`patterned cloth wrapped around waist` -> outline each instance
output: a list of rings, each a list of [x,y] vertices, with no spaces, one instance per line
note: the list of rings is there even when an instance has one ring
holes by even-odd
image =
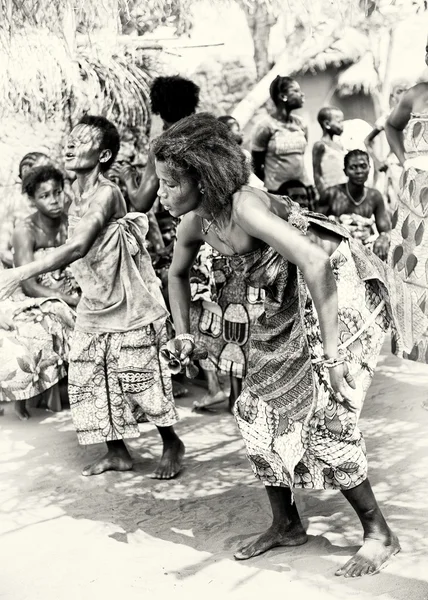
[[[303,209],[286,197],[285,199],[290,205],[289,223],[305,232],[311,224],[324,228],[349,241],[351,254],[356,266],[359,277],[364,281],[373,281],[380,287],[387,306],[396,335],[397,346],[396,355],[410,352],[416,340],[427,339],[428,319],[412,298],[410,289],[402,280],[399,274],[362,245],[358,240],[354,240],[351,235],[344,227],[325,216]],[[266,316],[273,316],[282,309],[282,303],[285,297],[288,302],[293,302],[292,295],[297,295],[298,302],[295,306],[296,313],[295,318],[301,320],[305,304],[307,290],[302,277],[295,266],[288,262],[272,248],[265,246],[255,251],[241,256],[233,257],[233,269],[241,269],[251,284],[265,289],[266,297],[264,305]],[[298,276],[301,282],[297,286]],[[287,286],[288,292],[284,293]],[[296,284],[292,283],[295,278]]]
[[[378,236],[378,233],[376,228],[374,216],[370,217],[366,217],[356,214],[344,214],[335,218],[337,222],[347,229],[354,239],[361,241],[364,245],[372,243]]]
[[[124,332],[140,328],[161,319],[165,320],[168,314],[160,288],[160,283],[153,269],[150,257],[145,246],[145,239],[148,229],[148,216],[138,213],[129,213],[124,217],[109,223],[100,234],[85,257],[72,264],[73,273],[82,290],[82,298],[77,309],[76,328],[92,333],[115,332]],[[79,219],[70,215],[69,231],[71,235]]]
[[[412,114],[408,124],[404,131],[404,141],[406,156],[406,166],[413,166],[422,170],[428,170],[428,114]],[[413,164],[407,162],[411,159]]]

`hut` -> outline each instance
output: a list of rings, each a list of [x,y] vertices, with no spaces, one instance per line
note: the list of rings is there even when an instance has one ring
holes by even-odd
[[[18,162],[28,152],[41,150],[60,162],[65,136],[80,116],[87,112],[102,114],[111,119],[118,125],[126,146],[131,146],[134,153],[144,150],[150,125],[149,90],[153,61],[143,44],[129,48],[117,40],[98,38],[88,43],[88,38],[77,38],[75,50],[70,49],[65,38],[43,29],[27,29],[16,32],[0,45],[0,193],[2,198],[16,188]]]
[[[384,100],[388,100],[391,84],[398,81],[408,82],[411,86],[419,79],[425,68],[424,62],[427,31],[427,19],[418,14],[399,22],[390,32],[383,32],[389,38],[383,41],[384,50],[375,54],[372,50],[366,53],[346,70],[339,74],[335,94],[335,99],[349,109],[354,105],[356,97],[365,97],[372,103],[368,115],[372,112],[374,119],[378,116],[378,112],[386,108]]]
[[[308,125],[309,135],[309,148],[321,136],[321,130],[317,121],[317,113],[322,106],[334,104],[344,112],[345,120],[359,124],[361,135],[360,146],[376,120],[387,107],[391,83],[399,79],[405,79],[412,85],[421,75],[424,68],[424,51],[426,43],[426,18],[417,13],[399,22],[392,31],[382,28],[375,32],[367,30],[347,27],[338,32],[334,31],[330,42],[322,47],[321,51],[302,59],[291,52],[289,62],[291,69],[281,68],[282,74],[293,75],[299,83],[306,96],[305,105],[299,112]],[[264,113],[273,111],[273,106],[269,99],[260,109],[256,110],[245,126],[245,143],[248,147],[252,128]],[[252,90],[249,95],[253,95],[250,106],[257,108],[256,91]],[[311,157],[308,151],[306,158],[308,173],[312,172]],[[257,95],[262,98],[267,88],[263,80],[259,85],[263,87]],[[234,115],[239,119],[241,113],[239,106]],[[301,58],[305,56],[304,47],[300,53]],[[281,58],[286,66],[287,61]]]

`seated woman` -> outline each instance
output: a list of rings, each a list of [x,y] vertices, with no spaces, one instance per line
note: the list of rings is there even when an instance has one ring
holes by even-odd
[[[37,397],[46,403],[49,408],[59,410],[61,406],[58,382],[66,376],[65,365],[68,355],[68,341],[74,325],[74,311],[69,308],[77,305],[79,299],[78,286],[67,267],[23,282],[21,292],[16,292],[11,300],[1,302],[0,311],[12,317],[13,330],[1,332],[1,354],[0,379],[2,383],[2,399],[15,401],[15,411],[18,417],[25,420],[30,417],[25,404],[28,399]],[[34,259],[65,243],[67,220],[63,210],[63,174],[53,166],[41,166],[30,171],[24,179],[23,190],[34,203],[36,211],[16,226],[13,236],[14,265],[19,266],[30,263]]]
[[[31,214],[35,211],[35,207],[31,201],[22,190],[22,183],[27,173],[34,167],[45,165],[52,164],[52,160],[46,154],[39,152],[31,152],[24,155],[19,164],[18,171],[19,184],[13,187],[7,197],[2,204],[2,208],[0,222],[0,261],[7,267],[13,266],[12,240],[13,232],[17,223]]]
[[[18,172],[18,176],[20,183],[12,188],[10,193],[2,204],[0,214],[0,259],[4,266],[8,267],[12,267],[13,263],[12,238],[15,227],[19,222],[35,212],[36,208],[31,198],[25,193],[22,184],[27,174],[34,168],[48,165],[55,166],[54,162],[50,157],[43,153],[39,152],[31,152],[24,155],[19,164]],[[65,210],[67,210],[72,200],[72,193],[70,180],[68,174],[64,181],[64,202]]]

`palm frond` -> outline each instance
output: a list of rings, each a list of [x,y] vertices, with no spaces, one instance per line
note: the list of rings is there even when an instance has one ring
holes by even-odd
[[[149,121],[149,87],[151,79],[150,70],[143,51],[132,52],[122,45],[95,44],[78,47],[75,54],[71,54],[64,40],[44,29],[18,31],[9,41],[8,48],[5,43],[0,46],[0,114],[20,112],[40,121],[49,119],[56,115],[62,115],[74,121],[80,114],[89,110],[113,117],[120,126],[147,126]]]

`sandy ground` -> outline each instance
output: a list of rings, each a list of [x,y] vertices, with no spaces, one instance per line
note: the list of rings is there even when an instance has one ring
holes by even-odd
[[[0,597],[10,600],[74,600],[122,598],[129,600],[145,598],[229,598],[251,600],[273,592],[285,597],[322,600],[335,599],[428,600],[428,411],[421,406],[428,397],[428,367],[390,357],[386,344],[361,419],[370,458],[370,479],[390,523],[400,537],[403,550],[380,574],[357,580],[337,578],[333,572],[355,552],[361,540],[361,531],[352,510],[338,492],[299,492],[295,495],[309,533],[309,543],[294,549],[276,549],[247,562],[234,562],[231,551],[241,542],[249,539],[269,526],[270,516],[263,487],[252,477],[234,421],[223,406],[211,413],[197,414],[191,412],[192,400],[203,392],[195,386],[188,398],[178,401],[181,419],[178,429],[187,447],[185,469],[180,477],[170,482],[153,481],[150,476],[161,448],[156,430],[151,425],[141,424],[141,437],[130,444],[136,462],[134,472],[105,474],[91,478],[82,477],[79,470],[97,456],[103,447],[78,447],[68,411],[52,414],[33,409],[33,418],[25,424],[16,420],[8,404],[5,416],[0,418],[1,535],[0,552]]]

